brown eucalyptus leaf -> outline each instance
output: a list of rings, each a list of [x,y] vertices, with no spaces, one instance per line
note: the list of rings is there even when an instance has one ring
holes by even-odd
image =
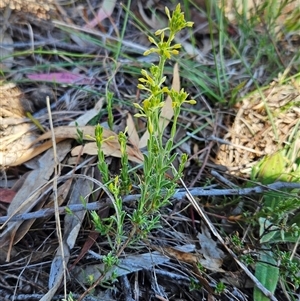
[[[74,247],[80,229],[87,210],[77,212],[76,214],[69,214],[65,215],[64,231],[64,235],[63,239],[67,244],[70,250]],[[85,201],[88,202],[89,196],[92,192],[93,188],[93,182],[82,178],[77,179],[72,187],[72,189],[69,200],[68,205],[78,204],[82,204],[81,198],[84,198]],[[85,174],[88,176],[93,178],[93,170],[91,167]]]
[[[197,237],[199,241],[201,247],[200,254],[205,258],[200,261],[203,266],[208,269],[212,271],[224,272],[224,271],[221,267],[223,260],[225,256],[224,252],[219,248],[218,249],[217,243],[213,238],[212,240],[211,234],[209,230],[206,226],[201,226],[202,233],[198,233]]]
[[[0,189],[0,204],[1,202],[4,203],[9,203],[7,204],[11,203],[11,202],[14,197],[16,193],[15,191],[11,189],[1,188]]]
[[[129,142],[133,145],[137,147],[139,143],[139,138],[134,121],[132,115],[129,113],[128,112],[126,122],[128,134],[129,140]]]
[[[43,193],[43,188],[48,182],[54,171],[55,165],[55,158],[52,150],[49,150],[38,160],[39,164],[39,168],[31,172],[27,177],[21,189],[17,192],[8,209],[8,216],[11,217],[15,215],[29,212],[38,205],[38,197]],[[8,222],[0,226],[0,230],[6,227],[0,234],[0,247],[8,244],[11,246],[16,243],[26,234],[30,227],[29,223],[24,227],[20,228],[24,221]],[[57,157],[60,163],[69,152],[71,147],[70,142],[66,141],[57,145]],[[9,261],[9,253],[7,259]]]
[[[73,149],[71,153],[72,156],[77,156],[80,154],[98,155],[98,148],[95,142],[90,142],[92,143],[87,143],[82,147],[83,146],[78,146]],[[114,157],[121,158],[120,144],[117,142],[108,141],[104,143],[103,142],[102,149],[105,155]],[[126,150],[127,148],[128,159],[133,162],[140,164],[143,162],[143,155],[139,149],[133,147],[127,146]]]
[[[84,126],[100,112],[103,106],[104,102],[104,98],[100,98],[93,108],[87,111],[81,115],[75,120],[77,121],[71,121],[73,122],[69,123],[69,126],[75,126],[76,124],[79,126]]]
[[[93,126],[85,126],[81,127],[71,126],[60,126],[62,127],[58,127],[54,128],[54,134],[56,139],[69,139],[67,138],[77,139],[78,137],[78,130],[80,130],[83,134],[83,139],[86,140],[92,141],[94,140],[95,132],[95,127]],[[103,139],[106,139],[112,137],[116,139],[117,139],[117,135],[114,132],[104,128],[103,131]],[[52,135],[51,131],[49,131],[43,134],[34,141],[34,143],[36,143],[43,140],[51,139]]]

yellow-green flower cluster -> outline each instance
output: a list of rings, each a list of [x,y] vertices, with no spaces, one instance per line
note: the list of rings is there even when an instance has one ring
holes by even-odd
[[[157,53],[159,57],[159,65],[152,65],[149,73],[145,70],[140,71],[143,77],[139,78],[139,83],[137,87],[141,90],[147,91],[150,95],[143,102],[143,106],[135,103],[135,107],[139,109],[140,113],[135,115],[137,117],[146,117],[148,124],[148,130],[151,134],[155,130],[155,126],[158,126],[158,117],[160,110],[164,105],[164,94],[168,94],[171,97],[175,115],[175,119],[179,112],[180,108],[183,103],[195,104],[195,100],[187,100],[188,94],[183,89],[179,92],[163,87],[166,77],[163,73],[166,60],[171,58],[172,55],[177,55],[181,46],[180,44],[171,45],[177,32],[186,27],[191,27],[194,23],[185,21],[184,14],[181,10],[179,3],[171,16],[168,8],[165,8],[166,13],[169,20],[169,26],[163,29],[156,31],[155,35],[160,35],[160,40],[158,43],[153,37],[149,37],[150,42],[156,46],[146,51],[143,55],[148,55],[152,53]],[[168,31],[168,38],[165,37],[165,32]]]

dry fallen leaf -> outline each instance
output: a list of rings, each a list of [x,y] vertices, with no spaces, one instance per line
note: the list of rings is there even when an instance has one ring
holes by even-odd
[[[177,259],[179,261],[191,264],[195,264],[198,263],[199,259],[199,255],[187,252],[182,251],[172,247],[164,247],[154,246],[152,245],[151,247],[156,250],[160,251],[161,253],[173,258]]]
[[[60,141],[67,138],[77,139],[78,135],[77,131],[78,129],[83,132],[83,138],[90,141],[93,140],[95,128],[92,126],[76,127],[68,126],[63,127],[58,127],[54,129],[54,133],[57,140]],[[102,143],[102,149],[105,155],[121,158],[120,145],[118,141],[118,136],[113,132],[107,129],[103,129],[103,139],[108,139]],[[72,156],[76,156],[82,153],[93,155],[97,155],[98,149],[95,142],[85,144],[82,151],[82,146],[78,146],[74,148],[71,152]],[[127,153],[130,160],[137,163],[143,163],[143,156],[141,152],[136,148],[131,147],[127,145]],[[36,143],[43,140],[50,139],[51,137],[51,132],[47,132],[39,137],[35,142]],[[51,147],[50,143],[48,147]]]
[[[53,72],[51,73],[39,73],[27,74],[27,76],[30,80],[37,81],[48,82],[52,83],[65,84],[87,85],[89,85],[93,84],[95,80],[84,76],[82,75],[76,74],[69,72]]]
[[[83,146],[83,150],[81,146],[79,146],[75,147],[71,152],[72,157],[73,156],[77,156],[81,154],[96,155],[98,154],[98,149],[96,145],[96,143],[88,143]],[[113,156],[114,157],[121,158],[121,152],[118,145],[110,143],[106,143],[102,145],[102,149],[105,155]],[[128,159],[133,162],[140,164],[143,162],[143,157],[142,153],[138,150],[134,150],[134,149],[128,146],[127,145],[127,149]]]
[[[57,251],[56,255],[51,265],[51,269],[50,274],[54,276],[50,278],[48,283],[49,289],[45,295],[39,300],[42,301],[52,301],[53,297],[56,293],[62,282],[64,277],[64,260],[67,264],[70,254],[69,249],[65,242],[63,242],[63,248],[58,248]],[[62,249],[64,250],[64,254],[63,255],[61,251]]]
[[[38,202],[40,194],[42,194],[44,185],[47,184],[54,171],[55,165],[53,150],[48,150],[38,161],[40,167],[30,172],[26,178],[22,187],[18,191],[11,203],[8,209],[7,215],[10,217],[16,214],[26,213],[33,209],[35,206],[41,207],[44,203]],[[1,229],[6,228],[0,234],[0,247],[7,245],[11,248],[13,244],[17,243],[28,231],[34,221],[33,219],[25,222],[21,221],[11,222],[4,223],[0,228]],[[60,163],[69,152],[71,147],[70,142],[66,141],[57,145],[57,157]],[[7,260],[9,260],[10,253],[9,249],[7,256]]]
[[[221,268],[225,254],[222,250],[218,248],[217,243],[216,241],[211,238],[211,234],[209,230],[206,226],[202,225],[204,226],[201,227],[202,233],[198,233],[197,237],[199,241],[201,248],[200,252],[203,257],[206,258],[200,261],[203,266],[208,269],[212,271],[224,272],[225,271]]]
[[[75,126],[76,124],[79,126],[83,126],[87,124],[91,120],[100,112],[103,106],[104,100],[104,98],[100,98],[93,108],[87,111],[78,117],[76,120],[69,123],[69,126]]]
[[[7,204],[11,203],[11,202],[14,197],[16,193],[14,190],[10,189],[0,188],[0,202],[5,203],[9,203]]]
[[[136,130],[136,126],[135,125],[131,114],[129,113],[128,112],[126,121],[127,129],[128,133],[129,141],[132,145],[138,147],[139,143],[139,138],[138,134]]]
[[[209,267],[205,266],[206,262],[202,257],[202,256],[198,254],[181,251],[181,249],[186,249],[185,246],[179,246],[174,248],[172,247],[165,247],[155,246],[153,245],[150,247],[158,251],[167,256],[174,258],[179,261],[182,262],[192,265],[192,269],[194,273],[195,276],[203,286],[209,293],[213,293],[213,291],[209,284],[209,283],[206,278],[202,275],[202,271],[200,271],[198,267],[198,263],[202,264],[205,268],[210,269]]]
[[[11,83],[2,84],[0,81],[0,97],[1,101],[0,112],[0,167],[5,168],[11,166],[22,157],[24,153],[29,147],[32,142],[36,139],[36,135],[34,132],[34,127],[24,118],[26,106],[27,103],[23,96],[22,92],[15,84]]]
[[[104,280],[109,279],[114,271],[118,276],[128,275],[127,274],[136,272],[142,270],[150,270],[153,266],[166,263],[170,260],[166,256],[162,255],[157,252],[152,253],[148,253],[132,255],[129,255],[124,258],[120,258],[117,266],[113,266],[105,275]],[[88,279],[87,279],[86,275],[93,275],[94,279],[98,278],[102,275],[101,271],[103,271],[105,266],[104,264],[93,264],[82,267],[75,267],[73,271],[72,271],[76,276],[77,281],[84,283],[88,283]]]

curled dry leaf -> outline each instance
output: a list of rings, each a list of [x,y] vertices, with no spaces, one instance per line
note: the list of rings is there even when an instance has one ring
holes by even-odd
[[[0,84],[0,97],[1,101],[0,112],[0,167],[4,168],[13,165],[20,160],[30,145],[36,138],[36,134],[34,131],[34,126],[32,125],[24,118],[27,107],[27,102],[19,88],[14,84],[11,83],[2,85]]]
[[[120,147],[119,143],[116,141],[108,141],[102,145],[102,149],[105,155],[121,158],[121,154]],[[83,150],[80,145],[76,147],[72,150],[71,155],[73,156],[77,156],[81,153],[92,155],[97,155],[98,151],[98,149],[96,145],[96,143],[88,143],[83,146]],[[143,154],[138,149],[127,146],[127,151],[128,159],[132,162],[134,162],[140,164],[143,162]]]
[[[76,121],[71,121],[73,122],[69,123],[69,126],[75,126],[76,124],[79,126],[83,126],[87,124],[91,120],[99,113],[103,106],[104,100],[104,98],[100,98],[93,108],[85,112],[76,119]]]
[[[172,247],[166,247],[154,246],[152,245],[151,247],[156,250],[168,256],[176,259],[179,261],[191,264],[197,264],[199,261],[200,256],[197,254],[195,254],[187,252],[182,251]]]
[[[77,139],[78,137],[78,130],[80,130],[83,134],[83,139],[85,140],[92,141],[94,140],[95,128],[94,126],[85,126],[81,127],[69,126],[60,126],[62,127],[58,127],[54,128],[54,134],[56,139]],[[51,139],[52,135],[50,131],[48,131],[37,138],[34,142],[35,143],[39,142],[43,140]],[[117,140],[117,135],[113,132],[109,130],[105,129],[103,131],[103,139],[107,139],[111,137],[115,139],[116,138]]]
[[[176,248],[170,247],[166,247],[154,246],[152,245],[151,247],[156,250],[167,256],[174,258],[179,261],[182,262],[192,265],[192,269],[194,273],[195,276],[201,284],[209,293],[213,293],[213,291],[205,277],[203,277],[202,273],[199,269],[198,267],[198,263],[199,263],[209,270],[215,270],[215,268],[210,266],[205,259],[204,260],[200,254],[191,253],[179,250],[184,248],[183,247],[185,246],[174,247]]]
[[[92,126],[77,127],[69,126],[63,127],[58,127],[54,129],[54,133],[57,140],[58,141],[70,138],[74,139],[78,139],[78,130],[83,131],[83,139],[91,141],[94,140],[94,134],[95,128]],[[121,156],[120,145],[118,141],[118,136],[113,132],[107,129],[103,129],[103,138],[108,139],[104,141],[102,145],[102,149],[105,155],[107,155],[120,158]],[[80,146],[74,148],[71,153],[74,156],[78,155],[81,153],[86,153],[92,155],[97,155],[98,149],[95,142],[87,143],[83,148]],[[127,153],[129,158],[132,162],[141,163],[143,162],[143,156],[139,149],[133,147],[127,146]],[[51,132],[47,132],[39,137],[35,142],[37,142],[48,139],[51,139]]]
[[[55,166],[55,160],[53,150],[48,150],[38,161],[39,167],[32,171],[26,178],[23,185],[19,190],[13,199],[8,209],[7,215],[11,217],[16,214],[26,213],[31,211],[35,207],[42,207],[43,203],[39,201],[39,197],[43,192],[44,185],[48,183],[53,173]],[[8,222],[2,225],[0,229],[5,229],[0,234],[0,247],[8,245],[10,246],[7,256],[7,260],[9,260],[11,247],[21,239],[28,231],[35,219],[32,220],[24,222],[24,221]],[[61,162],[69,152],[71,146],[68,140],[57,145],[57,157],[59,162]]]

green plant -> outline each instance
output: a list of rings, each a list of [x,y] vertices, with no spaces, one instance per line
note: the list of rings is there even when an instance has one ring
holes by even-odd
[[[70,292],[67,297],[67,299],[63,298],[65,299],[62,299],[62,301],[75,301],[74,297],[73,296],[72,292]]]
[[[257,216],[258,218],[261,249],[259,253],[259,260],[256,264],[255,275],[268,290],[274,293],[280,278],[286,284],[286,274],[288,269],[290,275],[294,275],[290,278],[293,282],[293,286],[299,286],[299,278],[295,277],[295,264],[287,257],[285,253],[275,254],[273,250],[275,244],[282,243],[298,243],[300,238],[299,223],[300,214],[298,210],[300,203],[300,199],[298,195],[299,190],[292,191],[286,190],[282,192],[278,191],[269,191],[265,193],[262,198],[262,208]],[[300,135],[298,131],[299,123],[294,132],[291,134],[288,146],[270,156],[266,157],[253,168],[252,173],[252,179],[260,181],[263,184],[269,184],[279,180],[289,182],[300,182],[300,166],[299,162],[300,154],[298,144]],[[257,301],[269,300],[261,291],[256,288],[254,290],[254,300]]]
[[[160,41],[156,42],[154,38],[150,37],[148,38],[156,47],[152,48],[145,52],[145,55],[156,53],[159,55],[159,64],[151,66],[149,74],[145,69],[141,71],[143,77],[139,79],[140,83],[138,88],[147,92],[150,95],[143,101],[143,105],[135,104],[136,108],[141,112],[135,116],[147,118],[147,128],[150,135],[147,146],[148,154],[144,156],[144,177],[140,183],[141,197],[137,208],[132,215],[131,219],[135,227],[147,232],[157,225],[158,220],[157,215],[160,208],[168,204],[170,198],[174,193],[177,181],[181,174],[187,159],[185,155],[182,156],[178,174],[171,180],[165,177],[166,172],[171,169],[173,161],[175,160],[176,154],[171,155],[176,128],[181,106],[184,103],[196,103],[192,100],[187,100],[188,95],[183,89],[179,92],[163,86],[166,78],[163,74],[165,63],[172,56],[178,54],[179,44],[171,45],[176,33],[187,26],[189,27],[193,24],[184,20],[184,16],[180,9],[178,4],[171,18],[168,8],[165,9],[169,20],[169,27],[158,31],[154,34],[160,36]],[[163,130],[160,125],[160,115],[161,109],[164,105],[164,99],[168,94],[172,100],[172,106],[174,110],[173,124],[170,137],[164,146],[163,141]],[[165,38],[165,31],[169,31],[168,38]],[[164,193],[162,198],[162,190]],[[149,229],[150,223],[152,225]]]
[[[98,168],[102,175],[104,184],[105,183],[107,183],[110,181],[110,177],[109,173],[108,166],[105,161],[105,158],[103,150],[101,148],[104,141],[103,136],[103,128],[99,125],[98,124],[95,128],[95,135],[96,143],[98,150]]]
[[[113,120],[114,122],[113,115],[113,93],[109,91],[107,91],[106,96],[107,107],[108,117],[108,124],[110,129],[112,130],[113,128]]]
[[[128,194],[132,185],[129,174],[128,157],[126,149],[127,141],[126,133],[119,133],[118,137],[121,153],[121,166],[120,175],[112,178],[109,173],[109,169],[101,149],[103,142],[103,129],[98,125],[95,129],[95,138],[98,149],[98,167],[103,177],[103,181],[107,186],[112,196],[115,214],[102,220],[95,211],[91,213],[92,219],[97,231],[108,238],[112,249],[109,258],[117,259],[125,247],[140,239],[146,238],[150,231],[160,226],[160,209],[168,204],[171,197],[174,193],[177,185],[177,181],[181,175],[188,157],[182,154],[178,171],[173,177],[167,177],[166,173],[172,171],[174,161],[177,155],[172,153],[173,149],[173,143],[177,126],[177,122],[182,104],[187,103],[194,104],[195,100],[187,100],[188,95],[183,89],[178,92],[163,85],[166,79],[164,75],[165,64],[167,60],[178,54],[181,44],[172,44],[176,34],[185,27],[192,27],[192,22],[186,22],[179,4],[171,15],[168,8],[164,9],[169,20],[169,26],[155,33],[159,38],[158,42],[154,37],[148,37],[154,47],[145,52],[145,56],[155,52],[159,57],[159,65],[152,65],[149,71],[141,70],[142,76],[139,80],[138,88],[148,94],[142,103],[134,105],[140,112],[135,116],[146,118],[149,137],[147,145],[147,152],[144,156],[143,173],[139,180],[139,187],[141,196],[133,213],[129,214],[123,209],[122,196]],[[164,106],[166,97],[171,97],[174,113],[170,137],[165,144],[163,141],[164,129],[161,125],[161,110]],[[132,224],[130,234],[123,228],[126,221]],[[111,261],[107,261],[106,266],[112,267]]]
[[[275,253],[275,255],[277,259],[280,263],[280,276],[284,279],[288,279],[293,285],[295,290],[299,289],[300,285],[300,277],[299,273],[300,269],[300,261],[294,258],[293,259],[293,254],[290,252],[283,251],[279,251]]]
[[[254,258],[250,255],[252,254],[245,254],[240,256],[241,261],[245,263],[247,265],[252,265],[254,262]]]
[[[202,285],[197,280],[193,278],[191,278],[190,281],[189,290],[192,291],[200,290],[202,289]]]
[[[221,294],[225,291],[226,287],[224,283],[222,282],[218,282],[215,289],[215,293],[217,294]]]
[[[236,248],[238,249],[242,249],[244,246],[244,245],[241,239],[238,234],[233,234],[231,238],[231,241]]]
[[[205,269],[203,265],[199,262],[197,264],[197,269],[201,272],[205,272]]]
[[[82,145],[84,144],[84,142],[83,131],[81,130],[80,129],[77,122],[75,122],[76,129],[77,135],[77,142]]]

